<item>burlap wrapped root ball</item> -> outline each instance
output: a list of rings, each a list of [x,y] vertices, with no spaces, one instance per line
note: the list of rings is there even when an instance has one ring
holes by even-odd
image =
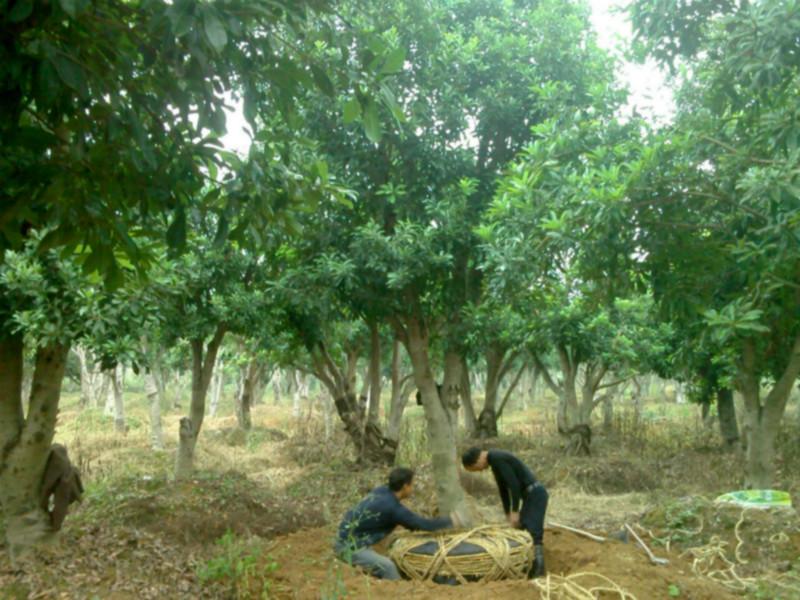
[[[493,581],[505,579],[522,579],[526,577],[533,560],[532,540],[526,531],[495,525],[486,525],[476,528],[459,531],[418,532],[399,535],[389,548],[389,554],[400,570],[413,580],[429,580],[437,576],[455,579],[462,583],[469,581]]]

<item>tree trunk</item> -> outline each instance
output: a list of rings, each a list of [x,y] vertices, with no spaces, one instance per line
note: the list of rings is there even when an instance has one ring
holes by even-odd
[[[366,423],[364,406],[356,397],[353,386],[355,382],[355,366],[358,356],[353,352],[347,353],[345,369],[338,367],[323,344],[316,344],[310,351],[314,367],[314,374],[328,390],[333,398],[336,409],[348,435],[356,447],[359,461],[364,461],[386,465],[393,464],[398,442],[384,436],[379,426],[373,423]]]
[[[449,350],[445,352],[444,361],[444,369],[441,389],[439,393],[441,402],[449,418],[454,441],[457,437],[459,399],[461,395],[462,367],[462,363],[460,355],[454,351]]]
[[[161,419],[161,405],[162,395],[160,392],[156,374],[151,370],[145,376],[145,389],[149,405],[151,448],[159,451],[164,449],[163,435]]]
[[[403,340],[412,363],[415,382],[422,398],[427,426],[427,434],[431,456],[439,510],[441,514],[447,514],[456,509],[467,515],[464,492],[459,479],[459,465],[452,421],[452,416],[448,414],[448,407],[441,400],[431,368],[428,346],[429,342],[427,331],[417,318],[409,318],[403,336]]]
[[[739,439],[739,433],[735,406],[733,398],[733,391],[730,389],[719,389],[717,395],[717,402],[720,433],[724,443],[729,448],[735,446]]]
[[[80,387],[81,391],[80,398],[80,403],[81,407],[94,406],[94,397],[95,393],[94,378],[94,374],[90,368],[90,361],[88,355],[88,351],[84,348],[79,346],[73,349],[79,360],[80,368]]]
[[[413,385],[412,379],[413,375],[402,376],[400,370],[401,361],[400,356],[401,345],[399,340],[395,338],[393,345],[391,368],[391,395],[389,416],[387,420],[386,437],[395,441],[399,440],[403,413],[407,403],[410,392],[410,386]]]
[[[472,389],[469,368],[466,360],[462,355],[461,360],[462,364],[461,403],[464,413],[464,418],[465,436],[468,438],[474,438],[477,434],[478,425],[472,398]]]
[[[278,407],[281,403],[281,374],[280,370],[276,369],[273,374],[271,381],[273,390],[273,404]]]
[[[611,430],[613,426],[614,414],[614,409],[613,394],[607,394],[604,398],[602,403],[603,407],[603,429],[607,431]]]
[[[224,366],[223,359],[218,354],[217,363],[214,368],[214,372],[212,377],[211,390],[211,399],[209,409],[209,416],[215,417],[218,410],[222,391],[224,384]]]
[[[497,420],[501,418],[506,407],[513,393],[517,387],[527,366],[523,363],[518,370],[517,373],[512,380],[505,393],[496,414]]]
[[[775,441],[791,390],[800,372],[800,333],[795,339],[783,373],[762,402],[760,395],[760,378],[756,371],[756,353],[754,341],[748,339],[743,343],[738,382],[744,401],[745,420],[747,432],[746,471],[745,484],[752,489],[766,489],[772,486],[775,473]]]
[[[11,334],[0,339],[0,501],[6,521],[6,538],[12,559],[21,558],[52,537],[52,531],[49,516],[42,506],[40,500],[42,479],[54,434],[61,386],[69,347],[58,345],[45,346],[37,350],[27,419],[23,417],[21,397],[22,379],[23,341],[21,335]]]
[[[501,378],[501,372],[504,355],[504,353],[490,345],[485,354],[486,365],[487,363],[484,403],[483,407],[478,418],[477,427],[477,436],[482,439],[491,438],[496,438],[498,434],[496,410],[497,399]]]
[[[370,336],[370,357],[368,373],[369,389],[368,411],[367,416],[368,422],[378,425],[380,421],[381,399],[381,358],[380,331],[377,322],[369,322]]]
[[[251,408],[252,405],[260,369],[257,359],[253,358],[241,369],[239,388],[237,391],[236,404],[236,411],[237,423],[240,428],[245,431],[249,431],[252,427]]]
[[[557,428],[560,433],[566,433],[575,426],[581,423],[576,387],[577,365],[573,365],[566,351],[561,349],[559,352],[561,362],[562,380],[557,417]]]
[[[105,399],[104,410],[104,415],[110,417],[114,417],[115,399],[114,391],[115,387],[114,381],[115,375],[115,370],[114,369],[103,371],[103,376],[104,380],[103,387]]]
[[[208,388],[210,383],[217,354],[225,334],[225,328],[222,324],[218,326],[213,336],[204,349],[204,339],[197,339],[191,340],[192,357],[192,387],[191,394],[190,415],[181,419],[179,427],[179,446],[176,459],[176,479],[183,480],[190,478],[193,472],[194,464],[194,454],[205,413],[205,401]]]
[[[124,410],[123,394],[124,378],[124,366],[118,363],[113,373],[112,385],[114,402],[114,419],[115,431],[119,433],[127,433],[127,428]]]
[[[290,373],[290,380],[293,389],[292,406],[292,417],[295,419],[299,419],[301,415],[301,402],[300,379],[299,374],[297,370],[292,370]]]

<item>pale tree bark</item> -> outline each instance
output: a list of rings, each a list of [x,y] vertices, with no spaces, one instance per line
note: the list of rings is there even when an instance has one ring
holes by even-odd
[[[281,403],[281,373],[279,369],[275,369],[272,376],[271,380],[271,384],[273,389],[273,404],[278,407]]]
[[[289,372],[289,378],[292,389],[292,418],[297,419],[301,418],[302,408],[301,400],[302,396],[301,385],[301,376],[298,370],[294,369]]]
[[[415,383],[421,395],[424,409],[436,489],[439,512],[446,515],[455,509],[464,515],[469,515],[459,477],[459,466],[453,422],[454,416],[449,413],[451,409],[447,402],[440,397],[432,370],[429,354],[429,333],[419,317],[410,317],[403,323],[396,323],[395,327],[409,354],[413,368]],[[453,382],[457,385],[458,380],[453,378]],[[454,362],[460,362],[459,356]],[[458,374],[460,378],[460,368]]]
[[[115,402],[114,387],[115,369],[104,370],[102,375],[104,379],[103,386],[105,400],[104,409],[104,415],[110,417],[114,417],[114,406]]]
[[[80,385],[81,391],[80,402],[82,407],[95,407],[98,405],[99,383],[101,376],[98,370],[94,368],[93,362],[88,350],[86,348],[78,346],[73,349],[79,360],[80,368]]]
[[[355,395],[356,369],[359,354],[353,349],[346,353],[344,369],[334,360],[323,343],[318,343],[309,349],[312,361],[313,374],[328,391],[334,400],[334,405],[348,436],[355,445],[359,461],[364,461],[387,465],[393,464],[398,442],[385,436],[378,425],[367,421],[364,406]]]
[[[472,389],[470,373],[466,358],[462,356],[461,361],[462,382],[461,383],[461,405],[463,409],[465,434],[466,438],[473,438],[477,435],[478,423],[472,398]]]
[[[219,403],[221,399],[222,390],[224,385],[224,362],[221,355],[219,353],[213,371],[211,386],[211,398],[209,408],[209,416],[215,417],[219,407]]]
[[[380,421],[381,401],[381,356],[380,331],[377,322],[373,322],[368,323],[370,334],[370,350],[368,376],[369,387],[367,420],[369,422],[377,425]]]
[[[584,364],[580,401],[577,393],[580,362],[568,348],[559,345],[557,350],[562,376],[561,384],[556,384],[550,375],[548,370],[537,356],[533,356],[534,364],[545,382],[559,398],[557,414],[557,428],[559,433],[569,437],[566,451],[576,454],[590,454],[591,434],[590,420],[593,409],[603,400],[595,398],[596,393],[602,386],[600,384],[607,370],[605,366],[593,364]],[[607,385],[615,385],[620,382],[615,382]]]
[[[413,374],[402,375],[401,370],[401,343],[396,337],[393,343],[391,369],[391,392],[390,409],[386,429],[386,437],[395,441],[399,440],[402,422],[403,413],[407,404],[409,395],[413,387]]]
[[[145,378],[145,390],[149,406],[150,430],[151,448],[159,451],[164,449],[163,432],[161,418],[161,407],[162,395],[154,372],[151,370],[146,373]]]
[[[764,489],[772,486],[775,473],[775,441],[791,390],[800,372],[800,333],[794,342],[783,372],[770,391],[762,400],[760,389],[760,378],[756,371],[756,352],[754,340],[750,339],[744,340],[739,368],[738,384],[744,400],[744,416],[747,434],[746,471],[745,483],[749,487],[756,489]]]
[[[69,346],[54,344],[37,349],[27,418],[23,415],[22,390],[23,343],[21,334],[7,334],[0,338],[0,502],[6,521],[6,539],[11,559],[21,558],[52,538],[53,531],[48,514],[41,505],[40,499],[42,479],[54,434],[60,393]]]
[[[205,413],[205,400],[212,376],[217,354],[227,329],[221,323],[216,329],[210,341],[205,345],[203,339],[197,339],[191,340],[192,357],[192,382],[190,412],[189,416],[181,419],[179,429],[179,445],[176,460],[176,479],[183,480],[190,478],[193,472],[195,450]]]
[[[262,367],[258,359],[252,357],[240,370],[240,376],[235,405],[237,421],[238,426],[245,431],[249,431],[252,427],[251,408],[253,404],[258,384],[262,374]]]
[[[127,428],[124,410],[123,388],[124,386],[124,366],[119,362],[113,372],[112,381],[112,386],[114,403],[113,408],[115,431],[119,433],[127,433]]]

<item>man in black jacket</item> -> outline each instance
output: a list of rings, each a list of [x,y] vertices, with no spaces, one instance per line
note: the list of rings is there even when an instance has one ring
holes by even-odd
[[[491,468],[497,484],[505,513],[509,522],[513,527],[526,529],[532,535],[534,546],[534,561],[530,574],[533,578],[541,576],[545,573],[543,548],[544,522],[548,499],[548,494],[544,486],[538,482],[531,471],[519,458],[508,452],[500,450],[482,450],[476,447],[471,447],[462,454],[462,463],[467,471],[481,471],[487,468]]]
[[[355,507],[347,512],[340,524],[334,548],[337,558],[355,566],[362,567],[375,576],[385,579],[400,579],[399,571],[393,561],[370,548],[390,534],[397,525],[401,525],[410,530],[432,531],[453,527],[454,523],[452,517],[444,517],[429,519],[416,514],[400,502],[413,494],[413,470],[400,467],[392,470],[389,475],[388,486],[381,486],[374,489]]]

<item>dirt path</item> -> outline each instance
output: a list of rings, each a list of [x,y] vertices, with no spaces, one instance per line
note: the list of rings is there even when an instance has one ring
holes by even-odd
[[[303,530],[278,539],[270,556],[279,565],[271,576],[270,594],[280,599],[380,598],[484,600],[490,598],[540,597],[530,581],[510,581],[449,586],[415,582],[388,582],[376,580],[336,561],[329,547],[334,531],[328,527]],[[618,542],[597,543],[570,533],[549,530],[546,545],[546,559],[549,572],[554,575],[595,572],[604,575],[638,600],[651,600],[670,597],[670,589],[681,598],[695,600],[722,600],[737,598],[714,582],[697,578],[692,574],[688,563],[673,555],[668,566],[653,566],[635,545]]]

